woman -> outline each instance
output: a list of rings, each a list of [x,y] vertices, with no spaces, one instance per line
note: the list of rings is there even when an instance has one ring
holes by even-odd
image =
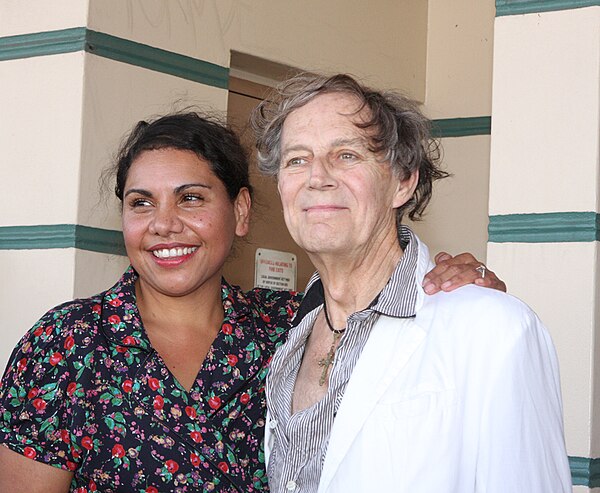
[[[234,491],[247,492],[265,489],[266,482],[260,449],[264,423],[264,380],[269,359],[286,330],[298,301],[298,294],[257,289],[245,294],[221,280],[222,268],[235,238],[247,234],[251,200],[247,161],[236,135],[219,124],[192,113],[166,116],[149,123],[139,122],[118,156],[116,193],[122,203],[123,234],[131,266],[112,289],[88,299],[71,301],[48,312],[19,343],[3,381],[0,397],[0,439],[11,451],[1,447],[0,469],[5,477],[13,470],[16,481],[22,481],[28,491],[36,491],[38,480],[43,491]]]
[[[123,234],[131,266],[111,289],[90,298],[71,301],[48,311],[23,338],[13,354],[0,388],[0,469],[0,491],[54,492],[261,491],[267,488],[262,449],[265,410],[264,383],[270,357],[286,335],[288,323],[299,302],[299,294],[256,289],[245,293],[221,279],[222,269],[235,238],[247,234],[251,202],[247,160],[237,137],[222,125],[192,113],[165,116],[136,126],[118,155],[115,192],[121,202]],[[454,274],[460,283],[473,281],[478,263],[472,257],[460,258],[465,268],[443,266],[438,284]],[[484,282],[495,284],[497,279],[491,275]]]

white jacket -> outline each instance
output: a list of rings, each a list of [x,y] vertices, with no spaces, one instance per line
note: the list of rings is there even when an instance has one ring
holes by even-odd
[[[426,296],[420,288],[422,278],[430,267],[428,249],[420,242],[416,280],[419,290],[416,319],[398,319],[382,316],[376,324],[350,379],[333,426],[318,493],[379,492],[417,493],[555,493],[572,491],[570,471],[563,436],[562,410],[557,359],[550,337],[535,314],[521,300],[497,291],[470,286],[452,292]],[[273,437],[267,422],[266,451],[268,457]]]

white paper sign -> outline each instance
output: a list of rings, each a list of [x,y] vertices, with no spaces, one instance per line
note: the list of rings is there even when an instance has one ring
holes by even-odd
[[[291,253],[261,248],[257,248],[255,258],[255,287],[265,288],[277,290],[296,290],[297,260],[295,255]]]

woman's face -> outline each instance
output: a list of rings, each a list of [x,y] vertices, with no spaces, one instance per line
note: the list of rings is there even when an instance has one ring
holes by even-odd
[[[124,186],[122,222],[126,249],[131,263],[138,273],[141,287],[164,295],[178,297],[216,288],[220,283],[223,265],[231,249],[235,237],[247,234],[250,208],[250,198],[248,190],[244,188],[232,202],[223,183],[211,170],[208,163],[190,151],[167,148],[142,152],[132,163]]]

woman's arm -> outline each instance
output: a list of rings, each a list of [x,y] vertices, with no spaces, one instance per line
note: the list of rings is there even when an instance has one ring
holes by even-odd
[[[73,476],[73,473],[35,461],[15,452],[4,446],[0,445],[0,492],[23,493],[67,493]]]
[[[481,272],[476,269],[484,264],[476,259],[471,253],[463,253],[454,257],[445,252],[441,252],[436,255],[435,259],[436,267],[429,272],[424,278],[423,287],[427,294],[434,294],[440,291],[451,291],[459,287],[469,284],[473,284],[506,292],[507,290],[506,284],[496,276],[494,272],[485,267],[485,274],[482,278]]]

